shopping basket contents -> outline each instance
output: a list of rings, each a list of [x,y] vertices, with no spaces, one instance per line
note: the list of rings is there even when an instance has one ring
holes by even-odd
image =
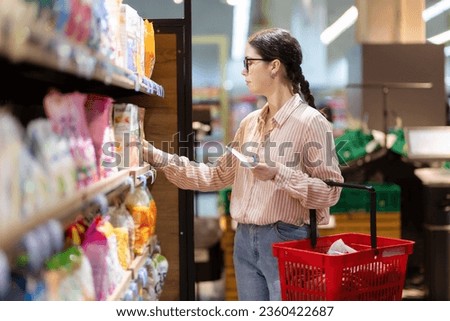
[[[315,300],[401,300],[405,277],[408,257],[413,251],[414,241],[376,236],[376,197],[375,190],[369,186],[341,183],[326,181],[330,186],[336,186],[365,189],[371,193],[370,219],[371,223],[371,235],[356,233],[345,233],[317,238],[316,229],[312,225],[312,238],[303,240],[282,242],[273,244],[273,254],[278,260],[282,300]],[[337,255],[328,253],[331,246],[338,241],[357,251]],[[311,211],[311,222],[315,221],[314,211]]]

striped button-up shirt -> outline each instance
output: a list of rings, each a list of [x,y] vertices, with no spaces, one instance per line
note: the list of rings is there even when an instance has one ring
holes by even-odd
[[[327,179],[342,182],[343,178],[340,171],[335,151],[331,124],[316,109],[309,107],[297,93],[273,116],[269,132],[264,133],[265,121],[268,111],[268,105],[247,115],[242,121],[232,144],[239,151],[257,161],[263,161],[270,166],[276,166],[280,169],[272,180],[262,181],[255,178],[250,168],[241,165],[238,159],[227,151],[213,163],[195,163],[184,157],[166,153],[155,148],[152,164],[163,171],[168,179],[180,188],[202,191],[214,191],[232,185],[230,212],[233,219],[240,223],[264,225],[282,221],[290,224],[301,225],[309,223],[309,209],[316,208],[318,224],[327,224],[329,220],[329,208],[338,201],[341,189],[337,187],[330,187],[322,181]]]

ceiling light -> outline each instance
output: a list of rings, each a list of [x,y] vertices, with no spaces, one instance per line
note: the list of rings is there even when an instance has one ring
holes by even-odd
[[[243,58],[248,35],[250,14],[251,0],[239,0],[233,9],[233,20],[232,43],[232,57],[235,61]]]
[[[450,30],[448,30],[444,32],[429,38],[428,39],[429,42],[436,44],[442,44],[448,42],[450,39]]]
[[[183,3],[184,0],[174,0],[172,1],[176,4],[180,4]]]
[[[358,16],[358,12],[357,7],[353,6],[347,10],[341,17],[337,19],[334,23],[324,30],[320,36],[321,41],[326,45],[330,44],[332,42],[340,35],[357,21]]]
[[[449,9],[450,9],[450,0],[443,0],[427,8],[422,12],[422,16],[424,21],[428,21],[436,16],[437,16],[442,13]]]
[[[239,0],[226,0],[226,3],[231,6],[234,6],[238,4]]]

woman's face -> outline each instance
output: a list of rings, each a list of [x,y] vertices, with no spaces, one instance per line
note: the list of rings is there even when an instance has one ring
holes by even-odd
[[[263,58],[261,56],[256,49],[249,44],[246,45],[245,55],[246,65],[243,69],[241,73],[245,77],[245,81],[249,90],[252,94],[259,95],[267,96],[271,86],[273,80],[270,76],[271,70],[270,72],[271,66],[270,61],[258,60]]]

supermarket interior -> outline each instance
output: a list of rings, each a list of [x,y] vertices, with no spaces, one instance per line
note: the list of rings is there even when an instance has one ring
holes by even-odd
[[[0,69],[7,78],[0,89],[0,301],[105,301],[237,301],[244,291],[236,282],[237,233],[243,226],[259,225],[250,220],[253,205],[264,212],[256,222],[262,222],[267,210],[291,211],[290,203],[312,216],[299,221],[314,230],[304,239],[283,238],[267,248],[279,273],[279,300],[386,300],[449,301],[450,293],[450,45],[450,0],[1,0],[0,5]],[[269,88],[258,92],[252,84],[266,79],[251,79],[252,72],[275,61],[287,68],[285,57],[267,57],[249,44],[249,36],[268,28],[282,28],[299,41],[303,58],[300,69],[305,78],[299,84],[302,105],[316,108],[330,130],[325,161],[338,167],[344,186],[329,181],[316,170],[306,171],[309,156],[294,164],[285,154],[278,155],[275,174],[262,183],[254,165],[245,168],[226,147],[232,145],[244,154],[246,123],[267,106]],[[317,184],[330,193],[320,194],[325,200],[340,191],[334,204],[312,201]],[[279,222],[299,229],[277,212],[266,225],[276,230]],[[313,97],[313,107],[303,92],[305,79]],[[314,126],[303,122],[304,130],[294,132],[307,136]],[[150,158],[148,142],[159,151]],[[330,252],[339,242],[343,243],[338,254]],[[270,202],[288,197],[284,205]],[[225,168],[226,159],[233,159],[233,165]],[[269,141],[279,128],[269,130]],[[278,153],[293,149],[282,145]],[[252,182],[241,183],[248,176]],[[288,119],[297,117],[283,114]]]

